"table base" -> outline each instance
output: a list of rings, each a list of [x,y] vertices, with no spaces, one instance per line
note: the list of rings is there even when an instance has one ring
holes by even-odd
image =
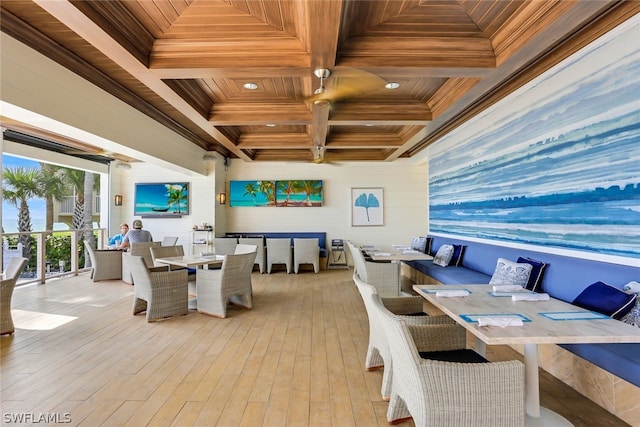
[[[525,427],[568,427],[574,425],[565,418],[553,411],[544,407],[540,407],[540,417],[536,418],[530,416],[526,416],[525,421]]]

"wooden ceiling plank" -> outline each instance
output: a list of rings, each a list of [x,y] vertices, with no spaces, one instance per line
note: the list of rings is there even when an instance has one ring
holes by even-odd
[[[473,88],[481,79],[461,78],[453,78],[447,80],[429,100],[427,103],[432,113],[432,118],[437,117],[449,108],[456,102]]]
[[[212,67],[204,68],[190,68],[186,67],[164,68],[155,68],[150,70],[159,78],[164,79],[200,79],[221,77],[236,78],[246,78],[251,79],[257,76],[284,77],[308,77],[309,69],[307,66],[301,67],[284,67],[280,66],[274,67],[267,67],[263,66],[247,68],[239,68],[234,66],[229,68],[216,68]]]
[[[318,105],[314,104],[312,107],[312,114],[313,118],[312,123],[312,139],[314,146],[324,147],[328,131],[329,114],[330,110],[329,105]]]
[[[313,1],[307,2],[306,26],[307,30],[307,38],[311,55],[311,61],[310,65],[312,69],[321,68],[327,68],[332,69],[336,62],[337,49],[341,18],[343,0],[324,0],[322,1]]]
[[[259,40],[248,38],[227,37],[212,39],[173,39],[156,40],[150,57],[150,68],[156,69],[165,68],[195,68],[268,67],[309,67],[309,60],[307,52],[303,49],[298,40],[290,37],[270,37]]]
[[[211,111],[209,120],[216,126],[243,125],[257,125],[271,123],[278,125],[289,125],[310,124],[313,120],[311,113],[303,103],[283,103],[236,102],[215,104]]]
[[[98,26],[84,15],[68,1],[59,1],[53,2],[45,0],[34,0],[38,5],[72,30],[121,67],[133,75],[155,93],[191,119],[193,122],[239,158],[250,161],[250,157],[236,147],[234,143],[218,131],[190,105],[180,97],[139,62],[134,57]]]
[[[498,64],[502,63],[529,42],[533,36],[553,24],[558,18],[569,13],[574,6],[573,2],[548,2],[525,2],[511,18],[508,22],[503,25],[492,38],[493,45],[495,46],[496,55]]]
[[[352,122],[379,124],[425,124],[432,120],[431,113],[425,103],[416,102],[398,103],[391,104],[387,103],[381,103],[377,104],[370,102],[353,102],[349,103],[342,103],[334,106],[331,112],[330,119],[330,124],[344,124]]]
[[[272,134],[262,134],[241,135],[238,139],[238,147],[242,149],[289,149],[293,148],[304,149],[309,149],[313,147],[312,139],[308,134],[300,133],[276,133]]]

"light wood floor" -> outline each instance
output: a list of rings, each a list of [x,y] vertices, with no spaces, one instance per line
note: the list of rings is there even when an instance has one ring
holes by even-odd
[[[363,369],[368,337],[368,324],[363,304],[347,270],[330,270],[315,274],[307,271],[297,275],[278,272],[270,275],[254,273],[254,309],[230,308],[228,319],[219,319],[192,312],[186,316],[148,324],[143,315],[132,316],[132,287],[119,281],[91,283],[87,274],[15,290],[13,302],[13,315],[17,327],[15,336],[1,338],[1,392],[2,422],[7,423],[7,414],[69,414],[72,425],[95,426],[177,426],[200,425],[213,426],[386,426],[386,403],[380,399],[381,371],[367,372]],[[543,372],[541,400],[544,405],[560,413],[578,426],[625,426],[623,422]],[[491,349],[496,358],[516,357],[512,350],[503,347]]]

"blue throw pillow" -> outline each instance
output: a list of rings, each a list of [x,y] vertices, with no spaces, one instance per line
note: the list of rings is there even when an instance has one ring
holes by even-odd
[[[454,250],[453,255],[449,263],[450,266],[461,266],[465,250],[466,250],[466,245],[453,245]]]
[[[543,262],[524,257],[520,257],[517,259],[517,263],[527,263],[532,265],[532,269],[526,287],[525,285],[526,289],[536,292],[542,292],[542,282],[544,274],[548,264]]]
[[[426,239],[425,252],[423,253],[427,254],[431,254],[432,249],[433,237],[427,236]]]
[[[628,294],[620,290],[601,281],[598,281],[590,285],[577,296],[572,303],[573,304],[586,309],[598,312],[619,320],[633,308],[637,295],[633,294]]]

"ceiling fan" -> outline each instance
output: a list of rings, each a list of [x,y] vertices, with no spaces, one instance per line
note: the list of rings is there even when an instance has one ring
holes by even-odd
[[[363,70],[351,68],[347,68],[334,71],[324,68],[319,68],[314,70],[314,74],[319,80],[319,84],[318,88],[314,90],[314,93],[309,99],[314,105],[323,107],[331,105],[335,103],[357,98],[383,90],[387,82],[383,79],[373,74]],[[327,85],[326,80],[331,76],[331,79]]]
[[[329,109],[339,103],[358,98],[383,90],[387,81],[373,74],[363,70],[351,68],[342,68],[333,72],[326,68],[317,68],[313,73],[319,80],[319,85],[314,91],[313,95],[306,99],[312,103],[314,119],[314,146],[312,147],[313,163],[329,163],[324,158],[325,149],[324,145],[329,116]],[[331,80],[326,85],[326,80],[331,76]]]

